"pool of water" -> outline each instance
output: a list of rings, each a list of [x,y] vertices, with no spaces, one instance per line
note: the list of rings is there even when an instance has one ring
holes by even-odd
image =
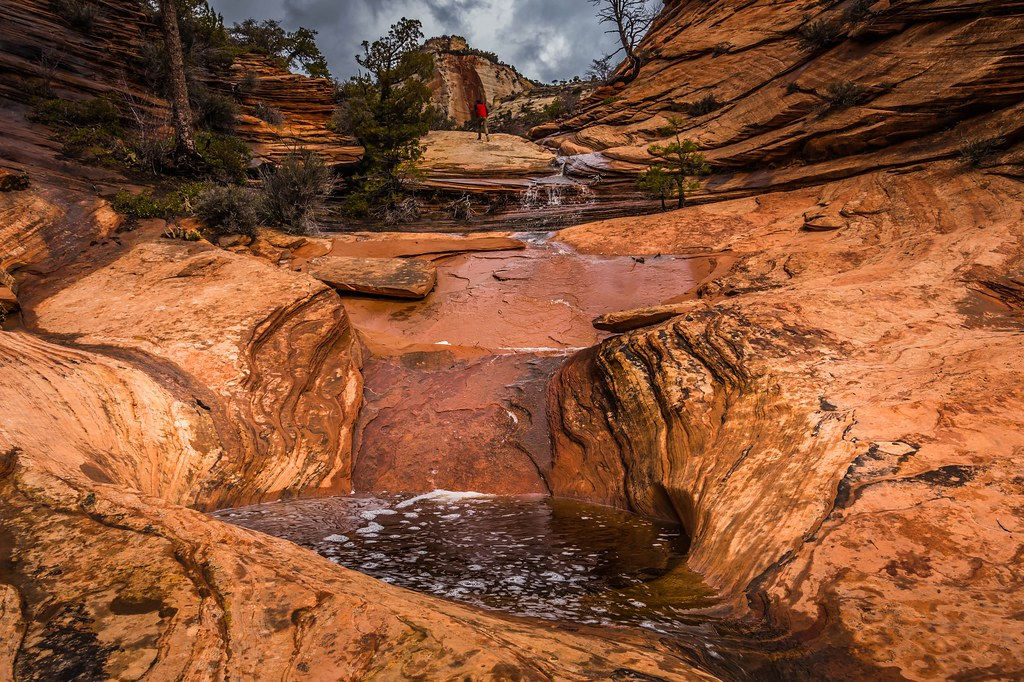
[[[358,496],[272,503],[215,512],[215,518],[286,539],[313,550],[332,561],[395,585],[468,604],[518,615],[585,624],[643,627],[670,634],[694,622],[688,611],[714,602],[711,592],[685,564],[687,539],[679,528],[605,507],[540,497],[500,497],[437,491],[421,496]]]

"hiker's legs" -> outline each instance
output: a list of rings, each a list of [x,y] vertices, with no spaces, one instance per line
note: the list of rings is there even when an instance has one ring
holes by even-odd
[[[489,134],[488,119],[489,118],[485,117],[481,120],[483,121],[482,126],[483,132],[485,135],[488,142],[489,140]]]
[[[478,118],[478,140],[482,139],[483,134],[486,124],[486,118]]]

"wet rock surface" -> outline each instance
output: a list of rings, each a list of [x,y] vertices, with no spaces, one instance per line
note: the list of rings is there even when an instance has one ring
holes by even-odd
[[[636,80],[598,91],[582,115],[539,131],[566,158],[565,173],[543,182],[476,171],[439,158],[439,188],[513,196],[516,215],[579,222],[596,193],[631,191],[667,113],[691,112],[684,134],[704,145],[717,168],[697,206],[661,215],[605,221],[561,231],[552,244],[497,252],[389,240],[351,239],[349,248],[435,261],[437,289],[418,303],[344,297],[294,268],[335,248],[331,241],[271,234],[229,249],[159,239],[158,224],[128,225],[102,197],[128,182],[115,172],[66,160],[46,130],[25,120],[25,74],[40,75],[51,44],[66,55],[50,84],[63,97],[126,93],[158,113],[167,108],[138,85],[146,18],[135,3],[107,0],[92,38],[72,28],[42,1],[0,2],[0,110],[3,168],[31,177],[29,189],[0,193],[0,268],[13,276],[23,314],[0,335],[0,662],[3,679],[328,677],[332,678],[707,679],[706,669],[733,679],[1017,679],[1023,651],[1021,429],[1022,192],[1020,11],[1017,3],[930,1],[874,4],[669,3],[645,45],[651,60]],[[358,486],[415,489],[431,476],[437,485],[553,491],[681,522],[692,537],[689,561],[722,597],[695,632],[674,639],[503,617],[387,586],[283,541],[224,524],[192,510],[280,497],[331,495]],[[266,159],[297,141],[323,145],[337,165],[355,159],[342,138],[321,139],[325,86],[267,73],[267,89],[300,134],[243,119],[246,140],[267,142]],[[804,22],[842,19],[835,42],[811,51],[800,38]],[[863,85],[863,97],[849,107],[828,105],[831,85]],[[564,360],[542,405],[539,377]],[[722,105],[698,116],[689,106],[710,93]],[[669,304],[676,315],[660,321],[642,308]],[[957,158],[979,144],[988,151],[969,165]],[[422,423],[399,420],[401,404],[413,405]],[[620,335],[610,338],[591,325],[601,315]],[[539,438],[545,414],[555,440],[551,450]],[[539,161],[529,155],[512,160],[521,171]],[[445,442],[446,458],[423,446]],[[597,174],[597,186],[572,179]]]
[[[688,631],[693,621],[692,610],[715,602],[712,595],[697,575],[685,569],[686,538],[677,526],[649,520],[606,507],[544,497],[500,497],[438,490],[417,496],[350,497],[266,504],[217,512],[218,519],[289,539],[341,565],[402,587],[493,610],[542,619],[615,627],[641,627],[663,633]]]
[[[1019,183],[988,173],[959,174],[951,164],[913,173],[878,173],[817,188],[714,204],[653,218],[616,221],[567,229],[558,238],[588,250],[610,252],[628,246],[635,231],[644,230],[650,251],[669,250],[679,243],[732,254],[732,268],[701,286],[689,310],[660,324],[625,333],[573,357],[554,380],[551,416],[555,441],[551,491],[683,521],[693,537],[690,561],[739,613],[751,614],[792,632],[785,655],[765,670],[788,677],[881,679],[891,674],[916,679],[985,673],[1012,678],[1020,666],[1017,643],[1024,642],[1017,585],[1022,489],[1015,483],[1024,449],[1019,430],[1022,321],[1011,296],[977,284],[1017,272],[1024,200]],[[803,230],[809,209],[850,216],[848,227],[827,233]]]
[[[342,292],[352,292],[394,298],[422,299],[434,288],[437,276],[436,267],[430,262],[416,259],[347,257],[339,256],[325,256],[312,259],[303,266],[303,271]]]

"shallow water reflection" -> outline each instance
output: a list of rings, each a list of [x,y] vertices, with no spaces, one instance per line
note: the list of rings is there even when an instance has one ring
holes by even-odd
[[[686,610],[712,603],[711,594],[699,577],[685,567],[686,539],[678,528],[609,508],[547,498],[497,497],[439,491],[421,496],[347,497],[272,503],[214,513],[218,519],[287,539],[313,550],[339,564],[402,587],[511,614],[587,624],[638,626],[670,633],[684,626]]]

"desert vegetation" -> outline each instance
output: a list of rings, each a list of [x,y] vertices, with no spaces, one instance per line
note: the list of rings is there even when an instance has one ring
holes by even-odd
[[[648,146],[648,152],[657,159],[638,179],[638,187],[650,196],[660,199],[663,211],[667,206],[666,199],[674,197],[677,201],[677,208],[685,207],[687,194],[701,188],[700,178],[710,173],[710,166],[705,157],[693,141],[681,137],[683,120],[671,117],[668,126],[658,132],[673,139],[666,144],[659,144]]]
[[[353,178],[346,204],[348,214],[359,217],[374,217],[386,222],[402,221],[416,214],[410,204],[409,185],[419,175],[418,162],[424,153],[420,140],[428,131],[436,115],[430,103],[431,94],[427,84],[435,69],[431,55],[420,50],[423,38],[420,21],[403,19],[391,27],[387,34],[372,42],[364,41],[362,55],[357,56],[357,61],[364,71],[340,87],[340,103],[334,119],[335,130],[353,135],[364,149],[363,157]]]

